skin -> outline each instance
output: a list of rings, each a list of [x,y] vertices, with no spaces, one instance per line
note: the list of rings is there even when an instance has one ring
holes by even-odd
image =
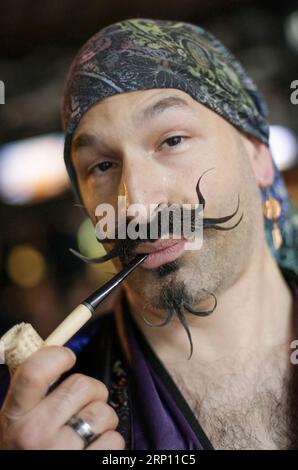
[[[141,91],[116,95],[106,99],[94,106],[83,116],[73,138],[72,158],[85,208],[95,225],[94,211],[97,205],[103,202],[117,205],[117,197],[125,194],[128,204],[139,203],[146,204],[197,203],[195,187],[200,175],[209,168],[215,168],[204,176],[200,187],[206,201],[204,217],[218,217],[233,213],[240,195],[240,208],[245,216],[237,228],[227,232],[205,231],[202,250],[183,253],[177,261],[178,269],[161,277],[156,270],[137,269],[126,281],[125,286],[132,314],[157,355],[171,373],[189,402],[201,399],[195,377],[201,382],[200,387],[209,384],[208,394],[215,397],[219,408],[224,398],[215,394],[219,384],[213,380],[217,375],[225,386],[224,378],[233,375],[236,384],[241,382],[243,366],[249,360],[260,372],[260,366],[272,351],[280,347],[284,352],[293,336],[293,301],[291,293],[270,253],[264,238],[263,219],[258,187],[270,186],[274,177],[269,150],[265,145],[239,131],[218,115],[179,90],[162,89]],[[104,432],[90,448],[122,449],[124,445],[121,436],[114,431],[117,425],[116,420],[106,405],[107,393],[102,384],[90,378],[71,376],[46,398],[47,386],[72,367],[74,361],[66,348],[45,348],[36,353],[19,368],[13,381],[0,418],[0,448],[82,448],[82,442],[71,429],[63,424],[74,414],[84,417],[97,432]],[[210,307],[210,298],[205,291],[215,294],[218,304],[215,313],[206,318],[188,317],[194,345],[194,354],[188,361],[189,345],[179,322],[175,317],[166,327],[153,328],[146,325],[142,317],[156,324],[165,318],[164,294],[183,284],[185,297],[195,309],[206,310]],[[141,120],[143,110],[170,96],[181,98],[187,105],[164,106],[162,112]],[[281,387],[281,376],[288,373],[289,357],[286,352],[279,357],[278,366],[270,372],[274,390]],[[208,435],[213,433],[207,414],[201,413],[200,421]],[[103,407],[110,416],[100,420]],[[261,432],[261,439],[266,448],[271,446],[272,442],[267,443]],[[83,398],[80,388],[82,381],[86,390]],[[220,361],[220,371],[211,366]],[[166,140],[175,136],[183,136],[182,139]],[[191,396],[186,383],[192,383]],[[256,377],[255,370],[246,380]],[[93,137],[82,138],[83,133]],[[218,448],[224,445],[218,440]],[[215,434],[212,442],[217,443]],[[248,386],[247,393],[253,393]]]
[[[179,90],[146,90],[109,97],[93,107],[84,116],[75,132],[72,156],[84,205],[95,224],[94,212],[97,205],[105,201],[116,207],[117,195],[126,196],[128,205],[136,203],[148,204],[197,203],[195,184],[205,170],[213,168],[202,180],[201,189],[206,201],[204,217],[219,217],[233,212],[239,194],[243,220],[236,229],[227,232],[205,231],[203,249],[184,253],[177,261],[178,269],[160,278],[156,270],[137,269],[127,280],[125,286],[132,315],[150,344],[173,378],[217,448],[273,448],[289,445],[286,438],[279,440],[272,434],[269,416],[272,412],[274,399],[280,404],[281,420],[287,412],[284,403],[288,402],[286,383],[290,376],[289,345],[294,336],[292,295],[275,262],[265,240],[259,187],[270,187],[273,180],[273,170],[271,156],[267,146],[238,130],[224,119]],[[176,316],[165,328],[151,328],[144,322],[143,317],[152,323],[160,323],[166,316],[164,296],[182,285],[184,289],[184,298],[196,310],[209,310],[214,304],[206,292],[211,292],[216,296],[218,303],[215,313],[206,318],[187,315],[194,347],[192,358],[188,360],[189,344]],[[246,409],[254,435],[241,444],[229,432],[225,441],[211,421],[236,423],[235,409]],[[183,99],[188,106],[171,106],[143,121],[144,110],[161,100],[173,95]],[[266,425],[261,423],[258,415],[245,408],[247,402],[254,402],[255,396],[262,405],[258,409]],[[77,145],[83,134],[93,135],[93,145]],[[269,377],[263,390],[259,393],[258,386],[261,377]],[[231,376],[235,393],[225,398],[226,390],[231,390]],[[175,142],[167,140],[174,136],[185,136]],[[220,415],[221,406],[228,408],[224,417]],[[286,434],[288,430],[286,425],[280,434]],[[243,423],[247,419],[243,416],[238,421]],[[239,395],[238,389],[247,391]]]

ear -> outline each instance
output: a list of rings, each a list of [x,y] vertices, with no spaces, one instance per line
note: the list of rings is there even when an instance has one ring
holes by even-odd
[[[260,187],[269,187],[273,183],[274,177],[274,170],[272,158],[270,150],[268,146],[257,139],[249,135],[241,133],[241,136],[243,143],[247,150],[255,176],[258,182]]]

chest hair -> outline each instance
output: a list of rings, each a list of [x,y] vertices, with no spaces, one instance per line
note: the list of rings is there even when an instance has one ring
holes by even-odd
[[[190,370],[169,366],[168,370],[207,436],[215,449],[289,449],[298,448],[298,411],[297,406],[298,398],[297,367],[291,366],[289,360],[289,355],[280,357],[274,355],[269,359],[268,357],[262,361],[252,356],[240,367],[228,367],[224,360],[210,364],[206,367],[197,367]],[[285,359],[289,364],[285,368]]]

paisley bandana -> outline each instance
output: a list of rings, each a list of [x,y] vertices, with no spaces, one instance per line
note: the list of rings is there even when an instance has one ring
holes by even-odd
[[[98,32],[81,48],[72,64],[66,81],[62,111],[62,116],[65,133],[64,159],[76,194],[80,197],[75,173],[71,160],[71,142],[74,131],[83,115],[95,104],[107,97],[124,92],[161,88],[175,88],[187,93],[194,99],[219,114],[237,128],[253,136],[268,145],[269,134],[268,115],[264,99],[251,79],[240,64],[226,47],[211,34],[200,27],[187,23],[162,20],[142,19],[129,19],[111,25]],[[283,236],[283,244],[278,253],[273,247],[270,222],[264,221],[267,241],[280,267],[292,269],[298,274],[298,214],[291,202],[281,176],[275,166],[275,175],[274,182],[270,189],[271,195],[279,200],[283,211],[278,223]],[[265,190],[260,189],[262,200],[266,198]]]

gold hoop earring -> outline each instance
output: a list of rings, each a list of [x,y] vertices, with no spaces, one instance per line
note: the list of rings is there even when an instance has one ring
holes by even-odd
[[[277,221],[281,214],[281,206],[278,200],[270,196],[269,190],[270,189],[266,188],[266,199],[262,205],[264,215],[267,219],[271,221],[272,225],[272,236],[273,244],[276,250],[279,250],[282,244],[282,235],[279,227]]]

